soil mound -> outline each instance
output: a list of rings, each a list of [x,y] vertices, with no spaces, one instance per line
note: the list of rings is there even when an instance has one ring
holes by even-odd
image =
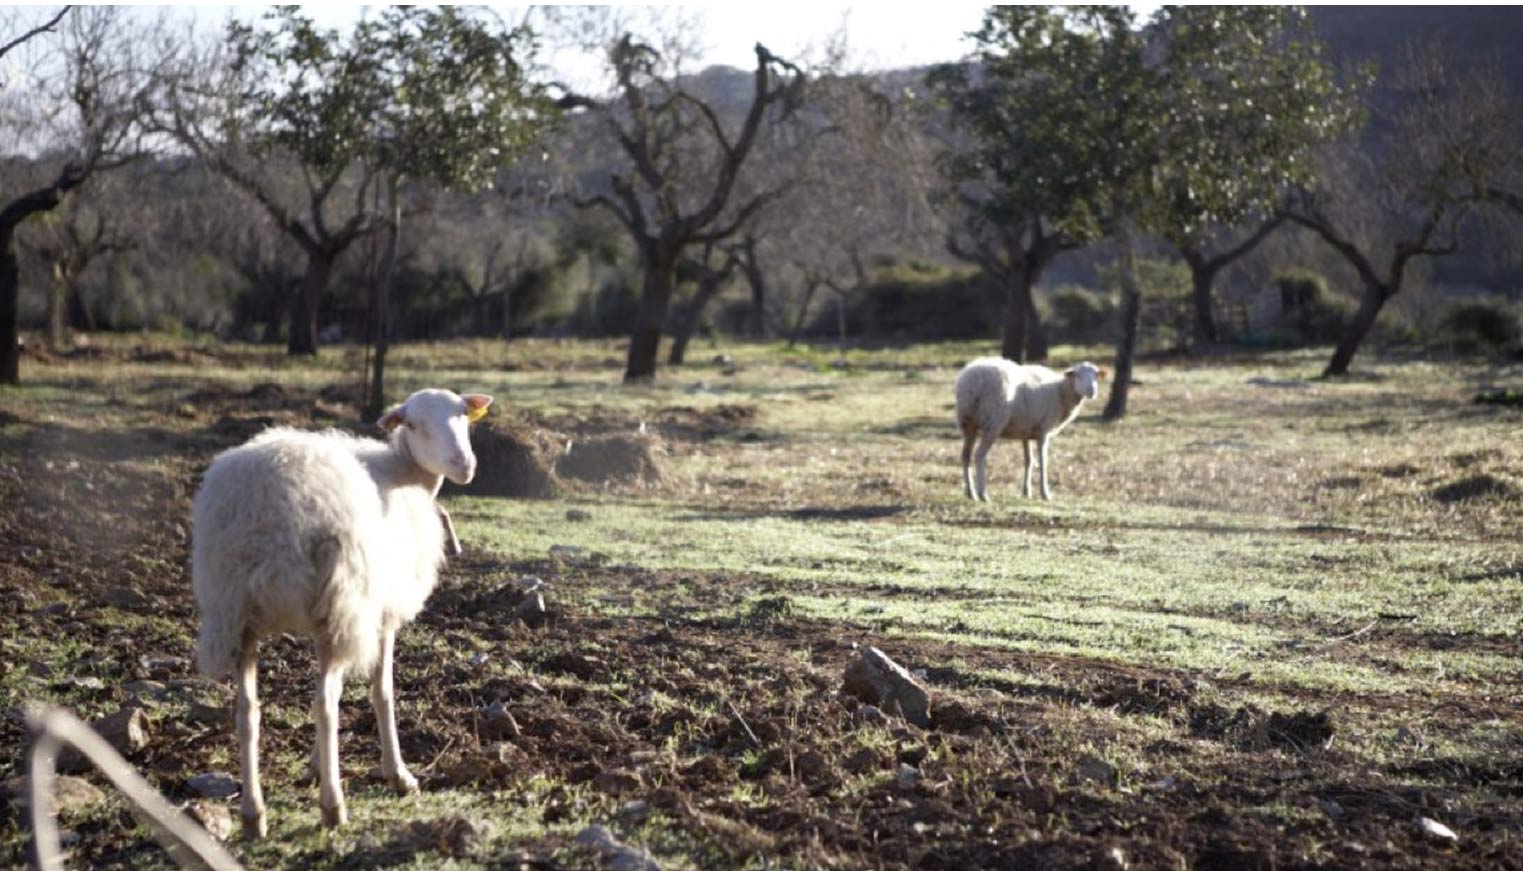
[[[602,485],[614,484],[659,485],[668,479],[657,440],[647,435],[616,434],[599,436],[572,442],[569,449],[556,463],[555,470],[560,476]]]
[[[461,493],[472,495],[524,498],[551,498],[559,493],[560,487],[553,461],[553,449],[545,433],[514,424],[499,421],[478,423],[471,431],[471,443],[478,462],[477,475],[469,485],[462,487],[446,482],[443,490],[444,494]]]

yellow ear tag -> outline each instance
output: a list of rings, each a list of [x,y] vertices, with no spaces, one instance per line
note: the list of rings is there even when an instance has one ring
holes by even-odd
[[[469,422],[478,422],[486,416],[488,412],[489,406],[483,405],[482,406],[468,407],[466,414]]]

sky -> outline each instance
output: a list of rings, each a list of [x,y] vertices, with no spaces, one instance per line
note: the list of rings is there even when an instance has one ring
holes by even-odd
[[[701,53],[693,69],[721,63],[746,69],[754,65],[753,45],[760,41],[776,54],[791,59],[817,53],[831,35],[846,26],[849,67],[864,70],[915,66],[958,59],[971,47],[964,35],[978,26],[986,4],[958,2],[878,3],[748,3],[688,4],[676,7],[624,7],[624,13],[636,16],[655,14],[690,18],[698,30]],[[585,85],[600,59],[563,51],[546,58],[560,77]],[[366,8],[360,5],[319,4],[302,7],[304,12],[325,26],[343,28],[353,23]],[[213,24],[231,12],[246,20],[257,19],[264,6],[200,7],[194,15]],[[509,20],[518,21],[524,7],[493,5]]]

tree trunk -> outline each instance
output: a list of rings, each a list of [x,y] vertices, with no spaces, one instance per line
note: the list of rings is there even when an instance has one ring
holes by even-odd
[[[1123,219],[1118,235],[1120,268],[1122,287],[1122,333],[1117,349],[1114,377],[1110,395],[1103,413],[1104,419],[1113,421],[1122,418],[1126,412],[1140,325],[1141,290],[1137,280],[1133,251],[1132,229],[1128,220]]]
[[[654,378],[657,362],[660,337],[675,284],[676,259],[679,253],[662,250],[646,256],[642,296],[632,333],[624,379],[625,383],[647,381]]]
[[[787,347],[791,349],[796,346],[804,328],[810,306],[819,286],[818,282],[807,282],[805,294],[801,303],[788,339]]]
[[[12,232],[7,227],[0,238],[0,384],[19,385],[19,332],[18,315],[19,293],[19,271],[13,245]]]
[[[1049,357],[1049,346],[1045,333],[1045,329],[1035,303],[1034,294],[1028,291],[1027,295],[1030,306],[1027,315],[1026,353],[1027,359],[1033,362],[1044,362]]]
[[[844,358],[847,336],[846,313],[846,294],[837,292],[836,296],[837,308],[838,344],[838,355]]]
[[[747,333],[754,338],[760,338],[766,334],[765,305],[766,290],[765,276],[757,258],[754,239],[747,238],[742,248],[740,263],[751,291],[751,307],[748,314]]]
[[[1194,321],[1193,340],[1197,348],[1221,341],[1221,335],[1214,316],[1212,291],[1216,271],[1199,260],[1187,258],[1186,262],[1190,269],[1192,278],[1192,294],[1194,310]]]
[[[71,330],[77,333],[87,333],[94,332],[96,328],[93,314],[85,303],[77,287],[71,286],[66,298],[67,312],[67,322]]]
[[[325,251],[314,250],[309,252],[305,271],[301,279],[298,292],[292,296],[289,307],[288,356],[316,355],[318,348],[318,321],[320,301],[329,281],[333,265],[333,257]]]
[[[1001,355],[1015,363],[1023,363],[1027,360],[1028,344],[1027,338],[1030,321],[1035,312],[1034,302],[1031,295],[1028,271],[1018,267],[1009,277],[1005,310],[1005,319]]]
[[[1353,320],[1348,326],[1339,342],[1331,359],[1323,373],[1323,377],[1346,375],[1352,360],[1361,344],[1372,328],[1385,304],[1392,295],[1386,287],[1368,286]]]
[[[675,326],[668,361],[671,366],[684,365],[686,348],[693,333],[700,321],[703,311],[719,290],[722,282],[712,278],[702,278],[693,298],[680,314],[678,322]]]
[[[388,193],[392,214],[391,226],[381,272],[374,291],[375,331],[372,364],[372,378],[364,411],[364,419],[375,420],[379,418],[386,404],[384,386],[385,361],[389,347],[390,317],[390,298],[398,251],[402,221],[401,203],[398,194],[399,179],[393,176],[387,178]]]
[[[66,273],[61,264],[55,263],[52,268],[52,274],[48,289],[48,339],[50,348],[56,352],[63,352],[69,343],[68,302],[71,290]]]

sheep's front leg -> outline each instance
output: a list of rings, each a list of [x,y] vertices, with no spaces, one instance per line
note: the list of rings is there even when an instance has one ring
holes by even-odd
[[[1039,440],[1040,468],[1040,485],[1042,500],[1047,501],[1051,500],[1048,481],[1048,462],[1050,437],[1045,436]]]
[[[252,839],[263,838],[268,834],[266,809],[259,777],[259,738],[261,714],[257,693],[257,640],[246,636],[240,655],[238,670],[238,688],[236,704],[236,721],[242,783],[241,810],[244,837]]]
[[[989,501],[986,488],[987,480],[987,457],[998,438],[998,430],[988,430],[981,436],[975,452],[977,467],[976,490],[976,498],[985,502]]]
[[[318,646],[319,681],[314,706],[319,787],[319,800],[323,825],[331,827],[342,825],[347,821],[347,812],[341,786],[338,759],[338,737],[339,703],[342,692],[344,667],[333,662],[331,651],[321,641]]]
[[[1029,500],[1032,495],[1032,487],[1033,467],[1035,460],[1031,440],[1022,440],[1025,463],[1024,486],[1024,497]]]
[[[972,463],[973,451],[977,432],[968,427],[964,432],[964,440],[962,452],[962,469],[965,497],[972,499],[976,498],[972,473]]]
[[[371,685],[371,695],[374,712],[378,727],[382,761],[381,768],[384,778],[400,793],[406,794],[418,791],[418,781],[407,769],[402,759],[395,719],[393,675],[393,660],[395,632],[389,629],[382,632],[380,654]]]

